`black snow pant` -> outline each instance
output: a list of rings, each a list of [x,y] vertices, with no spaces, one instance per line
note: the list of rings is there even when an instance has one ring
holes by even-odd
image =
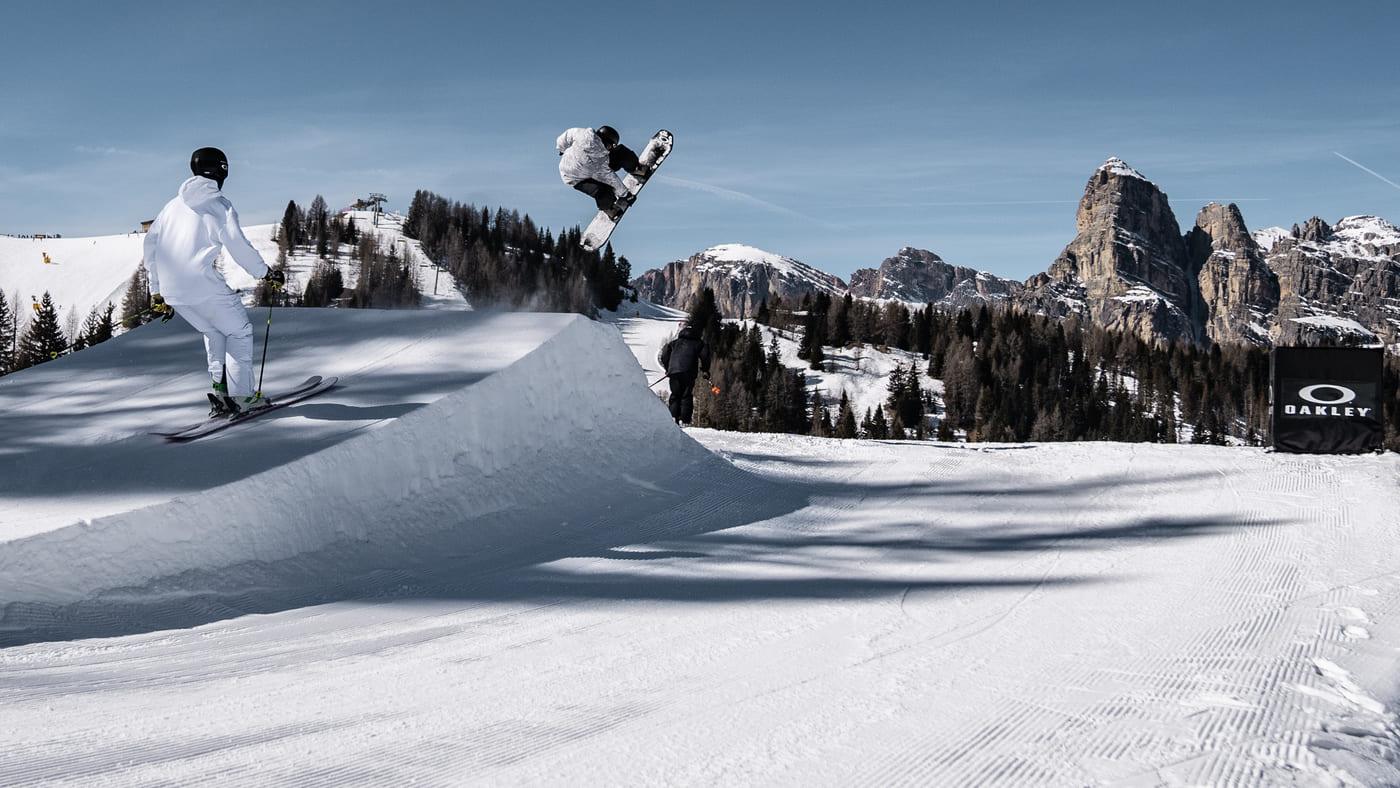
[[[598,210],[603,211],[613,207],[617,201],[617,196],[612,187],[593,179],[586,179],[574,185],[574,189],[594,197]]]
[[[694,389],[698,373],[693,372],[674,373],[669,376],[671,393],[668,404],[672,417],[679,423],[687,424],[692,423],[694,403]]]

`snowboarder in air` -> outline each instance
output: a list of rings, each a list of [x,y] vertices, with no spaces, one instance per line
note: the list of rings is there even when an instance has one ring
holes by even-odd
[[[642,177],[648,170],[642,166],[636,153],[620,143],[620,135],[614,128],[604,125],[596,130],[582,127],[568,129],[557,138],[556,147],[560,154],[559,171],[564,183],[594,198],[598,209],[615,219],[627,208],[632,196],[615,173],[620,170]]]
[[[270,269],[244,235],[234,208],[220,190],[229,170],[226,155],[216,148],[200,148],[192,154],[190,165],[193,175],[181,185],[176,196],[163,207],[144,238],[143,263],[149,278],[152,311],[169,318],[179,306],[179,315],[203,334],[213,390],[209,397],[213,407],[211,415],[257,409],[271,404],[255,390],[253,362],[253,337],[251,324],[241,299],[214,266],[221,250],[226,250],[234,261],[250,275],[265,280],[276,290],[286,281],[284,273]]]
[[[692,420],[694,404],[694,388],[698,373],[709,379],[710,352],[708,345],[703,339],[701,330],[682,321],[677,337],[664,345],[658,356],[658,361],[670,380],[671,395],[668,402],[671,415],[679,425],[689,426]]]

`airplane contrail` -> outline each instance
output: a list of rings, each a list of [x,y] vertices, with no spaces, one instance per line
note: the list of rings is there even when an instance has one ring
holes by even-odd
[[[662,175],[657,180],[679,186],[712,194],[725,199],[748,203],[775,212],[784,214],[810,222],[821,223],[818,219],[739,191],[729,189],[695,181]]]
[[[1335,155],[1371,175],[1400,190],[1400,185],[1344,155],[1338,152],[1334,151]]]

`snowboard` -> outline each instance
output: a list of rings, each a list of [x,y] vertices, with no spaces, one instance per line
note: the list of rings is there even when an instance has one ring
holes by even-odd
[[[333,377],[325,380],[319,376],[312,376],[295,388],[282,394],[271,397],[272,404],[263,408],[230,416],[217,416],[170,431],[154,431],[149,434],[162,437],[169,442],[186,442],[215,433],[320,394],[334,387],[338,379]]]
[[[599,211],[583,233],[581,244],[586,251],[593,251],[599,249],[606,243],[619,222],[645,184],[671,151],[673,142],[673,135],[665,129],[656,132],[638,158],[643,171],[641,175],[630,173],[623,179],[623,184],[631,199],[617,216],[611,216],[605,211]]]

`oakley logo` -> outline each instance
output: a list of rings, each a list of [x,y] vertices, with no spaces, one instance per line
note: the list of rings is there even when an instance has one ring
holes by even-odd
[[[1354,401],[1357,397],[1357,393],[1348,387],[1331,384],[1318,384],[1302,388],[1297,392],[1300,398],[1312,403],[1322,405],[1340,405]]]

